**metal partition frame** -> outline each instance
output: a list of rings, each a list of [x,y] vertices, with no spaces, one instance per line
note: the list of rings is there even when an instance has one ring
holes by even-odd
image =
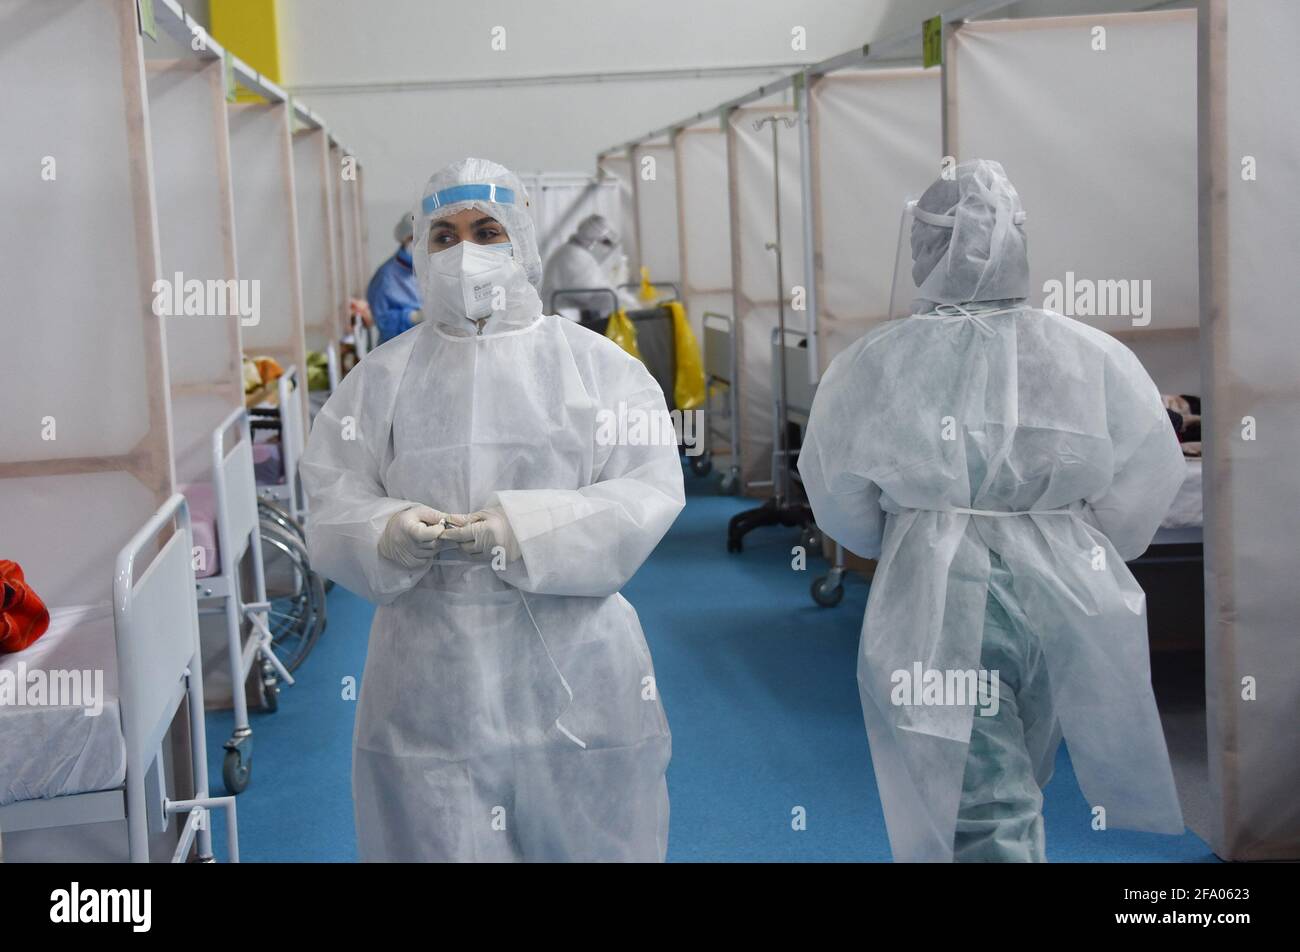
[[[233,193],[224,82],[220,60],[192,57],[171,61],[147,62],[151,141],[154,152],[154,180],[163,277],[172,281],[179,273],[187,283],[192,280],[229,282],[237,278]],[[170,386],[172,431],[177,479],[181,485],[209,479],[207,444],[212,428],[234,408],[243,406],[241,318],[229,297],[225,314],[175,314],[166,318],[166,352]]]

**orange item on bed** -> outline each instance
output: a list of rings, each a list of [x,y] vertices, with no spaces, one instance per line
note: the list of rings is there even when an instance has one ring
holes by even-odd
[[[284,371],[278,361],[270,357],[263,356],[261,357],[255,357],[254,361],[260,374],[263,385],[268,385],[284,374]]]
[[[23,650],[36,641],[49,627],[50,617],[46,606],[25,581],[21,567],[15,562],[8,560],[0,560],[0,654],[13,653]]]

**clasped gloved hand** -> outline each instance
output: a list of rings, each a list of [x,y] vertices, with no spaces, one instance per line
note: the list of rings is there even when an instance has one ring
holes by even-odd
[[[446,514],[430,507],[417,505],[406,508],[391,516],[378,542],[378,550],[381,556],[397,563],[407,570],[419,569],[437,555],[439,539],[444,537]]]
[[[502,508],[490,508],[472,513],[467,516],[449,516],[448,519],[453,525],[442,533],[442,539],[457,544],[462,552],[475,555],[492,553],[498,545],[504,550],[507,562],[512,562],[521,558],[520,546]]]

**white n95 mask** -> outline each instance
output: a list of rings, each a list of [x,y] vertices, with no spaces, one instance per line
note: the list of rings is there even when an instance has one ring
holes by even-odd
[[[428,258],[428,282],[425,292],[450,312],[473,322],[489,317],[493,310],[494,297],[499,298],[498,307],[504,308],[508,288],[517,269],[510,242],[484,245],[463,241],[451,248],[430,254]]]

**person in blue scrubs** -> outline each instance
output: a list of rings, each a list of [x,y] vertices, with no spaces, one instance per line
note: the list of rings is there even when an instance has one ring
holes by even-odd
[[[379,267],[370,281],[367,291],[367,298],[374,321],[380,332],[380,343],[386,342],[412,327],[418,321],[421,302],[411,257],[412,229],[411,215],[407,212],[394,227],[394,237],[400,246],[395,254]]]

